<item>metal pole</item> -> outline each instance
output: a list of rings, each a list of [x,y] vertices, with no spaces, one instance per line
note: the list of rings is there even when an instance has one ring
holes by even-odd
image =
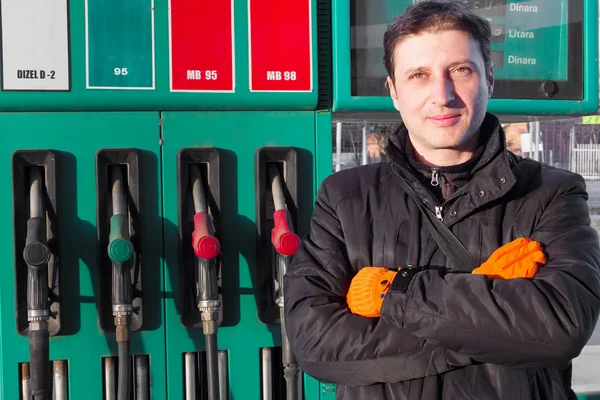
[[[530,145],[529,158],[534,159],[535,159],[534,156],[533,152],[534,150],[534,145],[535,141],[534,140],[534,136],[535,132],[534,131],[533,122],[529,122],[530,141]]]
[[[262,385],[263,387],[262,400],[272,400],[272,353],[270,348],[263,348],[261,352],[262,358]]]
[[[196,400],[196,353],[185,353],[185,386],[186,400]]]
[[[342,122],[337,122],[336,127],[336,162],[335,171],[337,172],[341,170],[341,165],[342,143]]]
[[[66,362],[62,360],[54,361],[54,375],[53,379],[54,393],[54,400],[67,400],[67,383]]]
[[[364,121],[362,132],[362,165],[364,165],[368,164],[368,154],[367,137],[368,123]]]
[[[29,363],[24,362],[26,363],[22,363],[21,368],[21,379],[22,391],[23,399],[26,400],[30,400],[31,397],[30,392],[29,384],[30,378],[30,374]]]
[[[148,357],[144,356],[135,356],[135,363],[135,400],[150,400],[149,391],[149,372]]]
[[[569,151],[569,170],[572,172],[576,172],[574,169],[574,162],[573,157],[574,159],[575,143],[575,127],[571,126],[570,130]]]
[[[535,160],[538,161],[540,160],[539,147],[539,139],[540,141],[539,132],[539,121],[535,121],[534,125],[535,127]]]
[[[105,396],[106,394],[105,400],[116,400],[116,391],[115,368],[115,361],[113,357],[108,357],[104,359],[105,369],[104,371],[105,375]]]
[[[218,370],[219,380],[220,396],[220,400],[229,400],[228,371],[228,351],[218,351]]]

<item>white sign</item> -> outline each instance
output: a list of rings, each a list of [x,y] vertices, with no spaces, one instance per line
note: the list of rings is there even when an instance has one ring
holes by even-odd
[[[2,89],[20,91],[65,91],[70,90],[69,46],[68,23],[68,0],[1,0],[2,51]]]
[[[528,153],[535,150],[535,144],[531,142],[532,140],[532,134],[528,132],[524,132],[526,133],[521,133],[520,137],[521,143],[521,152],[524,153]],[[539,143],[538,144],[538,151],[543,152],[543,143],[541,142]],[[540,135],[541,137],[541,133],[540,131]]]
[[[520,137],[521,143],[521,149],[522,153],[526,153],[530,152],[532,148],[531,143],[531,133],[527,132],[528,133],[521,133]]]

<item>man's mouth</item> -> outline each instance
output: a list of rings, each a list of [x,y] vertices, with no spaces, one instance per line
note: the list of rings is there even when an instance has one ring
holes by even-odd
[[[440,115],[432,116],[428,118],[431,122],[438,126],[451,126],[455,124],[459,121],[460,117],[460,114],[442,114]]]

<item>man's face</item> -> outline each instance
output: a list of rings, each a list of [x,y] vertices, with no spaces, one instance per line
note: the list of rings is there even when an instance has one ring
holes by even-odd
[[[388,83],[395,107],[400,113],[415,149],[420,153],[428,153],[440,149],[467,150],[477,145],[476,137],[487,110],[487,105],[493,89],[493,73],[491,69],[486,76],[484,61],[478,43],[466,32],[455,30],[432,32],[408,37],[398,44],[395,50],[395,77],[394,82],[388,77]]]

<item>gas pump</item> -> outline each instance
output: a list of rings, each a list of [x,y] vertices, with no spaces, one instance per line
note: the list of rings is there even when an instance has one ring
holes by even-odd
[[[27,223],[27,230],[26,245],[23,253],[23,257],[27,265],[27,314],[29,322],[30,376],[30,392],[35,400],[40,399],[46,400],[50,394],[49,385],[49,340],[48,321],[49,317],[48,296],[47,264],[52,256],[46,242],[46,223],[42,185],[42,175],[39,167],[32,167],[30,171],[30,194],[29,199],[30,217]]]
[[[281,179],[276,165],[272,163],[268,166],[271,183],[272,193],[275,211],[273,214],[274,226],[271,236],[273,247],[276,252],[275,256],[276,274],[277,278],[275,282],[276,296],[276,303],[280,311],[281,336],[282,344],[282,360],[284,376],[286,383],[286,400],[297,400],[299,397],[299,370],[293,353],[289,344],[285,326],[284,305],[284,291],[283,278],[286,272],[290,257],[294,255],[298,248],[300,243],[300,239],[298,235],[293,232],[293,228],[288,210],[287,209]]]
[[[219,400],[218,352],[217,339],[218,317],[220,305],[215,261],[220,249],[219,241],[212,234],[214,230],[211,218],[207,211],[206,201],[203,184],[198,166],[194,164],[191,169],[191,181],[194,207],[195,211],[194,220],[194,231],[192,235],[192,246],[197,257],[196,284],[197,288],[198,308],[202,315],[202,325],[206,343],[208,390],[208,400]]]
[[[117,400],[128,400],[130,395],[129,378],[131,374],[131,364],[129,334],[130,319],[133,312],[132,297],[132,284],[130,270],[132,266],[132,260],[134,253],[134,249],[129,237],[127,210],[127,204],[125,196],[122,172],[120,166],[113,166],[111,170],[112,186],[112,216],[110,220],[110,231],[108,249],[108,254],[111,260],[112,268],[112,309],[116,331],[116,338],[118,346],[118,380],[117,385],[118,391]]]
[[[285,275],[290,259],[296,252],[300,244],[300,238],[294,231],[298,215],[298,179],[299,149],[291,147],[262,147],[257,150],[255,157],[256,166],[257,210],[257,225],[259,233],[258,253],[260,266],[257,270],[259,317],[262,322],[268,324],[280,324],[281,334],[281,348],[262,348],[262,400],[278,399],[295,400],[303,397],[301,383],[302,376],[290,347],[285,329],[283,276]],[[280,358],[281,364],[275,363]]]
[[[102,149],[96,154],[98,210],[99,267],[100,285],[99,295],[100,325],[104,331],[115,332],[118,351],[117,366],[111,357],[104,358],[105,399],[114,399],[116,382],[116,400],[130,400],[133,385],[136,396],[141,395],[145,398],[149,392],[149,383],[147,379],[149,372],[149,364],[144,355],[135,356],[135,374],[132,373],[133,363],[130,347],[130,333],[141,330],[143,325],[142,270],[142,260],[139,248],[140,239],[139,224],[140,179],[139,160],[140,156],[138,151],[133,149]]]
[[[226,398],[227,388],[223,367],[226,363],[223,353],[218,351],[217,338],[218,328],[222,320],[222,309],[220,287],[220,243],[215,234],[215,227],[213,223],[213,216],[218,213],[219,191],[219,151],[213,148],[181,149],[178,157],[180,212],[180,234],[183,239],[180,247],[180,292],[182,308],[181,314],[183,324],[190,328],[197,328],[201,325],[205,341],[205,374],[196,374],[203,364],[198,353],[185,353],[185,391],[187,400],[197,400],[197,390],[204,392],[209,400],[217,400]],[[200,387],[202,382],[206,383],[205,387]]]
[[[23,335],[27,335],[29,340],[29,363],[23,363],[20,367],[23,397],[38,400],[48,400],[65,391],[61,385],[53,389],[50,377],[59,378],[49,359],[49,337],[60,333],[60,306],[57,301],[59,292],[56,205],[56,157],[53,151],[35,151],[18,151],[13,154],[13,180],[15,247],[16,254],[21,253],[21,257],[15,257],[15,276],[17,308],[17,330]],[[63,377],[66,373],[62,368],[58,373]],[[57,368],[64,364],[56,361]]]

